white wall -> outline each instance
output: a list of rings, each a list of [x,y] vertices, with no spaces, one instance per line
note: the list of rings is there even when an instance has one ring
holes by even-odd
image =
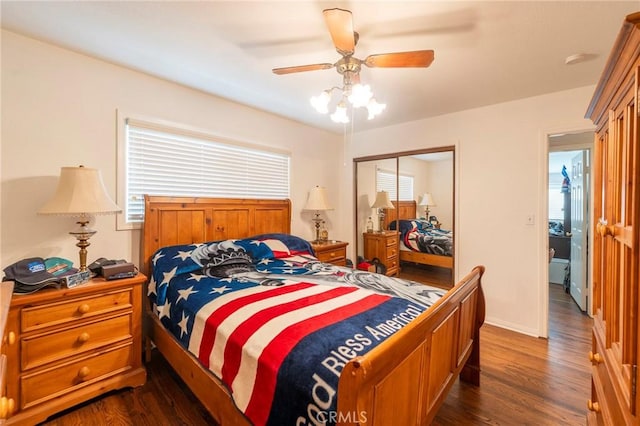
[[[454,188],[453,170],[454,170],[453,154],[450,159],[441,161],[428,161],[428,176],[427,181],[429,186],[423,192],[430,192],[434,201],[436,206],[430,208],[430,215],[437,216],[438,220],[441,224],[441,229],[446,230],[453,230]],[[418,206],[420,216],[424,214],[424,207]],[[422,193],[419,193],[417,199],[419,203]]]
[[[456,278],[480,263],[487,267],[484,284],[487,301],[487,322],[534,335],[544,333],[542,282],[546,282],[545,242],[546,224],[524,225],[527,214],[545,217],[546,177],[541,175],[547,158],[546,134],[593,127],[583,116],[594,87],[586,87],[432,118],[346,136],[344,149],[342,137],[114,65],[2,30],[2,92],[1,201],[2,205],[0,257],[3,267],[24,257],[57,255],[77,261],[77,248],[68,232],[73,225],[73,219],[35,215],[39,207],[53,194],[61,166],[83,165],[100,168],[110,195],[115,198],[116,174],[116,109],[184,124],[230,138],[290,150],[292,158],[293,233],[313,239],[312,214],[301,211],[309,189],[315,185],[326,186],[335,209],[326,213],[331,238],[354,241],[353,157],[452,145],[456,146]],[[139,231],[115,231],[115,217],[98,217],[95,226],[99,232],[90,240],[89,261],[99,256],[138,259]]]
[[[2,129],[1,164],[2,232],[0,250],[3,267],[25,257],[63,256],[77,262],[78,252],[74,239],[67,233],[75,226],[72,218],[39,216],[35,213],[53,194],[61,167],[83,165],[100,169],[109,194],[115,200],[116,176],[116,109],[185,125],[238,141],[283,149],[291,152],[292,233],[313,239],[312,213],[302,211],[309,189],[316,185],[325,186],[335,210],[326,212],[328,229],[332,238],[348,240],[352,217],[344,214],[340,207],[347,195],[340,192],[345,178],[343,152],[342,136],[327,132],[115,65],[2,30]],[[97,234],[90,239],[89,261],[99,257],[139,259],[139,231],[116,231],[113,215],[96,218]]]
[[[547,225],[538,219],[545,217],[546,188],[547,134],[569,129],[590,129],[593,125],[583,117],[593,92],[593,86],[576,89],[480,108],[355,134],[351,146],[352,157],[358,157],[391,152],[452,145],[456,145],[456,280],[477,264],[485,265],[484,289],[487,302],[486,322],[533,335],[544,335],[546,321],[543,304],[546,269],[542,254],[546,252],[544,245]],[[535,214],[535,225],[525,225],[525,219],[528,214]],[[403,141],[403,146],[397,146],[398,139]]]

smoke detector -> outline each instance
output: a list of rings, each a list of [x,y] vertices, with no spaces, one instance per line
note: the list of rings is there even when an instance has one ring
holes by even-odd
[[[571,65],[587,61],[596,57],[596,55],[583,53],[577,53],[566,57],[565,62],[566,65]]]

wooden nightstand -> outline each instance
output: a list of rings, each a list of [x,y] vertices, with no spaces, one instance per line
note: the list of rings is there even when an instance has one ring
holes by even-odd
[[[8,336],[1,349],[7,360],[7,397],[15,400],[15,413],[7,420],[7,424],[33,424],[41,422],[53,414],[114,389],[144,385],[147,373],[142,365],[142,306],[143,284],[147,279],[142,273],[133,278],[109,281],[99,278],[71,289],[46,288],[27,295],[12,295],[6,331]]]
[[[4,424],[6,419],[11,416],[16,402],[11,398],[5,397],[5,386],[7,371],[6,355],[0,353],[0,425]],[[6,322],[8,315],[14,283],[9,281],[10,282],[0,282],[0,346],[5,344],[5,339],[4,335]],[[6,341],[8,342],[8,336]]]
[[[329,241],[325,243],[315,243],[311,242],[312,247],[319,261],[327,263],[331,263],[338,266],[346,266],[346,248],[348,244],[347,242],[333,241]]]
[[[384,265],[387,269],[386,275],[390,276],[397,275],[399,271],[398,244],[398,232],[392,231],[387,231],[383,232],[379,232],[363,233],[364,251],[364,258],[370,261],[377,257]]]

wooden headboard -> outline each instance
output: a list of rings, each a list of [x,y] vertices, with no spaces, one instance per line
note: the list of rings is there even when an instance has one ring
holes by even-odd
[[[398,219],[414,219],[418,217],[416,214],[417,204],[415,200],[409,201],[391,201],[395,208],[393,209],[384,209],[385,217],[384,221],[385,229],[389,229],[388,228],[389,223],[396,221]]]
[[[236,238],[244,238],[263,233],[290,233],[291,225],[291,200],[279,200],[177,197],[151,196],[145,195],[145,218],[141,238],[141,271],[147,275],[150,271],[150,258],[159,248],[172,245],[197,243]]]

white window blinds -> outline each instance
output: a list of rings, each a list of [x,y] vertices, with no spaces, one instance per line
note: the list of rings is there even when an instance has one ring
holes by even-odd
[[[128,223],[142,222],[144,211],[143,195],[190,196],[233,198],[257,198],[280,199],[289,198],[290,158],[288,154],[266,151],[244,146],[223,143],[198,135],[181,134],[179,130],[173,132],[144,125],[127,120],[125,133],[126,145],[126,199],[125,216]]]
[[[413,200],[413,186],[414,180],[413,176],[405,175],[398,175],[399,197],[396,197],[396,175],[394,172],[390,172],[378,169],[376,173],[376,191],[387,191],[389,194],[389,198],[393,201],[397,199],[401,201],[408,201]]]

